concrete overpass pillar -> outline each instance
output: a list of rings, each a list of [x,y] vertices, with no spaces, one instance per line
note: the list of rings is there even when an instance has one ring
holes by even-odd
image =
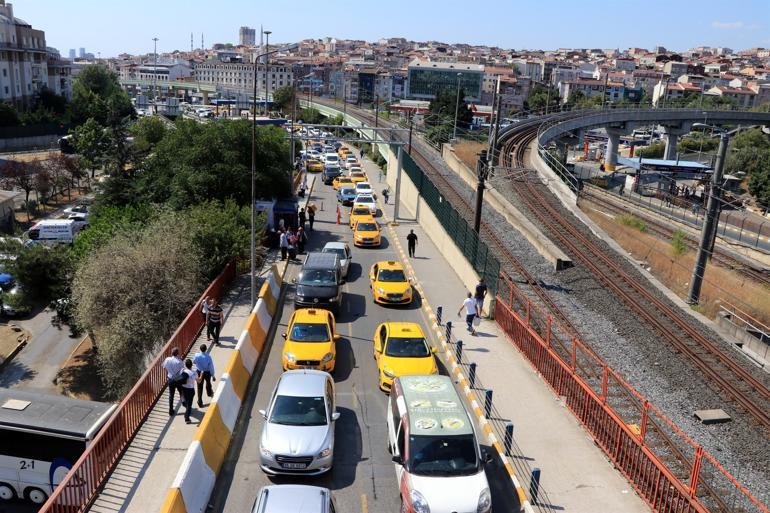
[[[679,137],[688,133],[691,128],[691,124],[684,124],[681,126],[674,127],[664,126],[662,127],[666,137],[666,144],[663,158],[669,160],[675,160],[677,155],[677,146]]]
[[[605,171],[614,172],[617,166],[618,158],[618,150],[620,138],[622,131],[615,129],[607,129],[608,141],[604,164],[605,164]]]
[[[202,101],[203,105],[207,105],[209,101],[209,93],[206,91],[201,91],[202,97]]]

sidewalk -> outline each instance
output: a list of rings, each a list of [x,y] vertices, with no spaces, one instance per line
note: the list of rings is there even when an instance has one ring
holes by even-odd
[[[494,321],[483,320],[476,336],[464,336],[463,323],[458,321],[456,314],[468,290],[419,224],[415,222],[400,220],[400,226],[392,227],[402,248],[406,248],[406,236],[412,228],[419,238],[415,257],[409,260],[422,289],[423,310],[427,304],[435,311],[438,306],[443,306],[445,319],[454,321],[463,340],[465,358],[478,364],[478,379],[494,391],[494,404],[502,416],[514,423],[514,438],[525,454],[523,458],[531,468],[541,468],[541,502],[546,498],[552,507],[569,512],[601,513],[608,512],[648,512],[649,508],[636,494],[632,487],[605,457],[588,434],[526,360],[507,339]],[[367,159],[364,167],[376,190],[380,193],[387,184],[379,179],[379,168]],[[383,205],[380,197],[380,206],[383,210],[382,224],[392,220],[394,204]],[[414,216],[402,204],[401,218]],[[518,475],[519,479],[528,490],[529,477]]]
[[[210,401],[204,394],[203,409],[194,408],[192,415],[192,424],[186,425],[183,418],[184,409],[176,395],[176,416],[170,417],[168,413],[168,390],[160,398],[110,476],[102,490],[89,510],[96,513],[146,513],[160,510],[165,498]],[[215,376],[219,378],[229,359],[250,313],[250,280],[248,274],[237,277],[223,298],[222,304],[225,314],[225,320],[220,336],[220,346],[209,349],[215,368]],[[206,343],[205,328],[190,350],[190,356],[198,351],[199,344]],[[269,270],[271,262],[267,262],[263,268]],[[211,384],[216,389],[217,381]]]

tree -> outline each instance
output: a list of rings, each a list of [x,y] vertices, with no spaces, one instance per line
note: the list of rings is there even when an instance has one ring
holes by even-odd
[[[134,109],[127,94],[122,90],[118,81],[117,74],[100,65],[87,65],[80,72],[73,86],[71,106],[74,121],[79,124],[86,122],[90,117],[103,126],[111,126],[116,120],[120,120],[125,117],[134,115]]]
[[[55,194],[54,185],[54,177],[51,176],[47,168],[38,162],[34,162],[32,168],[35,175],[35,190],[37,198],[39,204],[47,205],[50,198]]]
[[[0,127],[18,126],[20,122],[18,114],[14,107],[6,103],[0,102]]]
[[[273,93],[273,102],[278,108],[280,110],[290,109],[292,100],[294,97],[294,89],[290,86],[284,86],[276,89]]]
[[[25,296],[32,301],[47,303],[51,301],[68,295],[73,271],[73,266],[69,248],[64,245],[56,245],[49,247],[39,244],[25,247],[18,253],[17,258],[9,262],[11,272],[22,286],[25,292]]]
[[[122,120],[113,122],[104,130],[104,143],[103,164],[108,174],[113,175],[119,175],[124,173],[131,158],[132,149],[129,145],[128,140],[128,117]]]
[[[770,148],[770,137],[761,130],[761,128],[752,128],[740,132],[732,138],[731,143],[732,149],[739,150],[746,148],[755,148],[763,150]]]
[[[770,160],[770,150],[766,149],[762,149],[755,147],[746,147],[735,151],[729,152],[726,160],[725,169],[728,174],[736,174],[742,172],[748,175],[753,175],[759,171],[764,161]]]
[[[27,163],[10,160],[6,160],[0,167],[0,175],[2,178],[3,188],[8,190],[21,189],[25,194],[25,208],[27,212],[28,222],[31,221],[31,216],[29,196],[35,188],[36,182],[36,177],[34,173],[34,169]]]
[[[75,274],[72,288],[77,324],[92,333],[97,349],[97,361],[100,374],[110,398],[121,398],[144,371],[148,363],[192,307],[202,288],[200,267],[196,257],[197,251],[186,234],[192,228],[182,214],[167,212],[139,231],[119,233],[84,259]]]
[[[305,123],[313,124],[317,124],[322,122],[325,118],[318,109],[314,108],[303,108],[300,112],[299,118]]]
[[[150,151],[165,137],[167,130],[166,123],[158,116],[145,116],[136,121],[130,128],[129,132],[134,138],[134,146],[140,151]]]
[[[665,152],[666,142],[658,142],[650,145],[646,147],[638,148],[635,152],[635,157],[640,155],[644,158],[662,158]]]
[[[37,103],[38,107],[50,111],[59,116],[64,116],[67,112],[67,99],[62,95],[58,95],[45,86],[40,92],[38,96]]]
[[[545,111],[547,103],[549,110],[558,110],[560,98],[557,90],[550,87],[547,88],[540,85],[535,85],[532,89],[525,103],[525,106],[528,110],[537,112],[540,111]]]
[[[79,126],[71,133],[73,137],[73,144],[77,152],[81,156],[83,166],[91,171],[91,178],[94,178],[96,169],[101,165],[105,152],[106,144],[105,129],[93,118],[89,118],[85,123]]]
[[[448,118],[453,126],[456,108],[457,108],[457,123],[458,128],[467,130],[470,126],[473,118],[473,114],[464,100],[466,94],[464,88],[460,87],[459,94],[457,90],[453,88],[446,88],[438,91],[435,99],[431,101],[429,109],[429,115],[426,119],[426,125],[433,126],[444,124]],[[458,96],[460,101],[459,109],[457,107],[458,103]]]
[[[62,192],[66,186],[68,197],[71,201],[71,188],[78,186],[80,180],[86,176],[80,164],[80,160],[76,157],[56,152],[50,152],[48,160],[44,162],[52,176],[56,177],[56,184]]]
[[[765,209],[770,208],[770,152],[765,151],[765,159],[760,161],[758,167],[754,169],[749,178],[748,187],[749,191]]]

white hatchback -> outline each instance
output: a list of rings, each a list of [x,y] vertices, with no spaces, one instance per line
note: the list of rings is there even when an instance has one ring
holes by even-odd
[[[375,197],[371,194],[358,194],[354,200],[353,209],[357,206],[364,206],[368,208],[372,216],[376,216],[377,212],[377,207]]]
[[[376,195],[370,183],[368,182],[358,182],[355,186],[356,194],[371,195],[376,199]]]

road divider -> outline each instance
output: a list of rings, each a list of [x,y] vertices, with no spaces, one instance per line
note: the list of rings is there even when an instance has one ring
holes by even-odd
[[[278,310],[286,267],[286,263],[282,262],[280,268],[274,264],[268,272],[264,283],[260,290],[257,302],[249,316],[231,356],[219,381],[213,398],[196,432],[174,481],[166,496],[160,513],[204,513],[215,484],[216,478],[224,460],[249,383],[263,350]]]

